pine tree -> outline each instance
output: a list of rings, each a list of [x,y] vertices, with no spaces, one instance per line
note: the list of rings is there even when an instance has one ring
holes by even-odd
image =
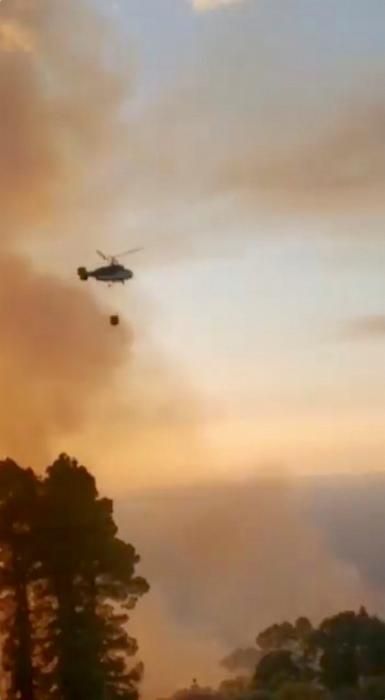
[[[129,667],[130,658],[137,652],[137,643],[127,632],[128,614],[142,594],[149,590],[145,579],[135,576],[135,568],[139,560],[134,548],[118,538],[111,500],[99,498],[94,479],[87,470],[63,454],[47,470],[45,478],[39,480],[30,469],[24,470],[10,460],[0,463],[0,604],[3,645],[1,657],[2,669],[6,676],[6,700],[133,700],[136,696],[143,669],[141,664]]]
[[[37,507],[39,484],[32,470],[24,470],[9,459],[0,463],[0,577],[1,601],[2,669],[7,678],[7,697],[11,700],[18,698],[22,700],[34,700],[35,694],[33,663],[33,636],[31,614],[31,586],[38,573],[41,563],[36,557],[34,530]]]
[[[57,683],[65,700],[82,700],[87,697],[97,700],[130,700],[136,696],[141,673],[141,666],[129,670],[128,659],[136,653],[137,645],[125,629],[128,619],[127,610],[133,607],[138,597],[148,590],[148,583],[134,575],[136,565],[139,559],[133,547],[121,541],[117,536],[117,528],[114,522],[111,500],[99,498],[94,479],[85,468],[64,454],[48,469],[43,490],[43,507],[41,511],[41,529],[44,533],[42,555],[57,603],[57,613],[51,627],[51,655],[57,654]]]

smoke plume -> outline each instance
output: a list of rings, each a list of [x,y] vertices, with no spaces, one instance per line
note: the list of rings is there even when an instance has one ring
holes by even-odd
[[[0,259],[0,329],[1,341],[0,364],[0,381],[3,399],[0,414],[0,449],[25,463],[42,464],[54,454],[66,433],[79,431],[87,415],[87,411],[103,392],[105,381],[123,360],[122,344],[109,330],[106,319],[90,296],[47,275],[39,274],[22,258],[3,254]],[[119,329],[118,336],[129,342],[128,331]]]
[[[21,251],[25,245],[38,257],[41,236],[77,244],[77,238],[89,235],[94,221],[108,215],[110,200],[96,206],[99,178],[94,174],[105,172],[116,154],[116,147],[122,135],[120,111],[131,82],[119,73],[111,46],[118,46],[112,43],[107,22],[85,3],[56,0],[4,0],[0,6],[0,99],[2,106],[2,122],[0,134],[0,206],[2,214],[2,248],[0,256],[0,381],[3,397],[0,426],[0,450],[17,458],[37,463],[49,458],[67,433],[80,430],[87,416],[87,410],[103,391],[103,387],[123,360],[124,351],[130,344],[131,331],[121,329],[112,337],[103,314],[86,290],[36,270]]]
[[[269,624],[307,614],[316,623],[324,616],[344,609],[357,608],[364,600],[370,609],[378,609],[382,598],[359,571],[354,561],[347,562],[335,554],[327,539],[300,503],[303,493],[296,483],[281,478],[275,479],[165,490],[120,502],[118,512],[123,532],[129,533],[140,546],[144,566],[156,592],[157,615],[152,616],[147,630],[145,619],[140,616],[135,620],[143,645],[143,652],[147,667],[145,685],[146,697],[157,697],[171,692],[177,686],[187,687],[195,675],[203,685],[225,675],[218,665],[221,659],[239,645],[253,645],[257,633]],[[165,646],[166,654],[158,653]]]
[[[23,235],[30,236],[45,229],[52,235],[65,232],[67,224],[76,213],[88,204],[90,216],[97,200],[95,189],[97,179],[92,172],[104,172],[123,136],[120,111],[131,86],[131,70],[127,56],[120,55],[121,64],[111,46],[119,47],[118,37],[112,38],[108,24],[84,3],[68,2],[64,5],[56,0],[5,0],[0,8],[0,98],[3,105],[3,115],[0,146],[1,154],[0,199],[4,236],[9,240]]]
[[[370,121],[338,122],[336,131],[318,146],[285,148],[273,158],[271,149],[258,150],[266,134],[255,129],[260,113],[249,108],[254,87],[232,62],[236,49],[219,70],[201,71],[208,79],[188,96],[182,91],[160,111],[156,109],[143,127],[129,141],[121,119],[131,86],[131,69],[128,54],[109,33],[108,23],[85,4],[70,0],[4,0],[0,5],[0,98],[3,110],[0,137],[0,204],[2,219],[2,248],[0,256],[0,384],[3,390],[0,417],[0,450],[24,462],[45,462],[69,434],[79,432],[89,439],[101,434],[109,469],[113,470],[117,451],[124,457],[124,468],[116,477],[129,485],[135,477],[130,460],[140,467],[154,459],[148,479],[169,461],[171,481],[187,463],[191,474],[195,462],[202,475],[209,469],[191,431],[196,413],[182,385],[163,381],[157,364],[155,383],[146,370],[149,394],[133,380],[128,413],[112,396],[111,383],[130,346],[131,331],[109,330],[103,314],[86,290],[36,270],[22,252],[27,246],[37,258],[41,239],[72,240],[74,247],[107,223],[115,200],[108,178],[123,147],[135,156],[133,170],[140,190],[139,204],[148,211],[148,197],[158,189],[161,205],[174,204],[181,187],[211,197],[232,195],[277,197],[273,203],[295,200],[300,209],[304,203],[344,202],[359,195],[375,200],[383,195],[383,124],[381,109],[369,109]],[[119,518],[123,531],[143,555],[143,572],[149,579],[153,592],[135,618],[147,666],[146,688],[161,694],[201,673],[208,681],[216,678],[215,662],[237,644],[250,643],[260,628],[280,618],[306,614],[314,618],[371,599],[372,594],[353,566],[342,565],[329,550],[320,535],[303,517],[286,484],[247,486],[183,489],[144,499],[121,503]],[[235,114],[240,94],[245,95],[244,114]],[[218,88],[227,84],[233,90],[220,99]],[[271,66],[263,74],[266,86],[272,73]],[[213,94],[220,119],[208,96]],[[328,158],[333,158],[333,174],[328,167]],[[155,233],[148,218],[149,237]],[[169,438],[174,425],[175,444]],[[230,66],[223,81],[224,64]],[[96,425],[89,421],[97,413]]]

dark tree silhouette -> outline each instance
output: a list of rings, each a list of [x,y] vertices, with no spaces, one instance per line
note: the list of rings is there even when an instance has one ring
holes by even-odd
[[[195,681],[191,688],[175,692],[168,700],[222,700],[382,700],[385,696],[385,622],[377,617],[369,615],[363,607],[358,612],[346,611],[325,619],[316,629],[306,617],[301,617],[293,624],[287,622],[271,625],[257,636],[257,647],[253,650],[249,648],[237,649],[223,660],[221,665],[233,672],[241,668],[246,669],[250,661],[258,659],[253,674],[228,679],[219,684],[218,688],[200,688]]]
[[[142,670],[140,665],[130,669],[126,658],[133,656],[137,649],[136,641],[127,634],[125,627],[129,619],[127,611],[133,608],[138,598],[149,589],[145,580],[134,575],[135,567],[139,560],[134,548],[117,538],[117,528],[114,522],[111,500],[99,498],[94,478],[83,468],[64,454],[48,469],[44,485],[43,507],[41,517],[42,529],[45,533],[43,556],[58,606],[55,620],[51,627],[51,644],[57,648],[58,663],[57,670],[58,684],[67,700],[82,700],[87,697],[97,700],[131,700],[137,696],[137,686]]]
[[[264,655],[257,665],[254,680],[254,686],[269,690],[280,688],[289,680],[286,694],[293,695],[300,692],[309,695],[312,688],[322,688],[329,691],[340,700],[347,699],[354,695],[361,698],[377,697],[385,687],[385,623],[377,617],[368,615],[365,609],[361,608],[358,613],[351,611],[345,611],[326,619],[315,629],[306,618],[299,618],[294,626],[286,623],[270,626],[258,636],[257,642]]]
[[[358,614],[352,611],[346,611],[323,621],[313,636],[313,645],[320,650],[322,654],[320,662],[321,668],[321,681],[328,687],[332,689],[349,686],[355,686],[361,677],[372,677],[381,675],[385,673],[385,623],[376,617],[370,617],[362,608]]]
[[[267,654],[262,658],[257,667],[254,678],[254,682],[256,687],[275,689],[284,683],[290,681],[296,681],[300,679],[300,671],[293,659],[291,651],[285,650],[277,650]]]
[[[31,470],[22,469],[10,460],[0,463],[0,599],[3,645],[1,657],[2,668],[7,677],[7,700],[85,700],[135,700],[143,669],[140,663],[130,668],[129,660],[137,650],[136,641],[127,634],[128,613],[148,588],[147,582],[134,574],[139,559],[134,548],[118,538],[111,501],[99,497],[94,479],[87,470],[65,455],[61,455],[47,471],[45,478],[39,480]]]
[[[280,624],[275,624],[267,628],[258,635],[257,639],[257,643],[261,650],[266,652],[284,649],[297,640],[297,635],[296,630],[292,624],[288,622],[284,622]]]
[[[31,617],[31,584],[38,574],[41,563],[36,557],[34,530],[37,506],[39,483],[31,470],[24,470],[10,460],[0,462],[0,576],[1,602],[2,668],[7,680],[8,698],[12,699],[18,697],[22,700],[34,700],[35,690],[33,666],[33,647]]]

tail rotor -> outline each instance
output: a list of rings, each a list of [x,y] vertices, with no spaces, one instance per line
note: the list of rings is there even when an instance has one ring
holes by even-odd
[[[77,271],[78,273],[79,278],[83,281],[87,281],[88,279],[88,274],[87,269],[83,267],[79,267]]]

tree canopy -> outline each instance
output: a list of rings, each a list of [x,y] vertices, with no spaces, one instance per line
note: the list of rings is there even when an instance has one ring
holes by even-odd
[[[134,573],[140,558],[133,547],[119,538],[113,516],[113,505],[110,500],[99,496],[94,478],[85,468],[64,454],[49,466],[41,479],[31,469],[24,469],[10,460],[0,462],[0,587],[2,648],[1,661],[7,688],[7,700],[42,700],[50,698],[54,700],[135,700],[143,669],[141,663],[129,664],[137,651],[137,642],[128,633],[129,612],[148,589],[147,581]]]
[[[198,700],[199,691],[213,700],[385,700],[385,622],[376,616],[369,615],[364,607],[357,611],[345,611],[325,619],[315,628],[306,617],[301,617],[293,623],[286,621],[274,624],[261,631],[256,638],[256,647],[238,648],[222,660],[222,665],[233,674],[243,670],[243,676],[236,675],[224,681],[215,689],[200,689],[195,685],[174,695],[173,700]],[[255,662],[252,671],[248,667],[253,658]]]

